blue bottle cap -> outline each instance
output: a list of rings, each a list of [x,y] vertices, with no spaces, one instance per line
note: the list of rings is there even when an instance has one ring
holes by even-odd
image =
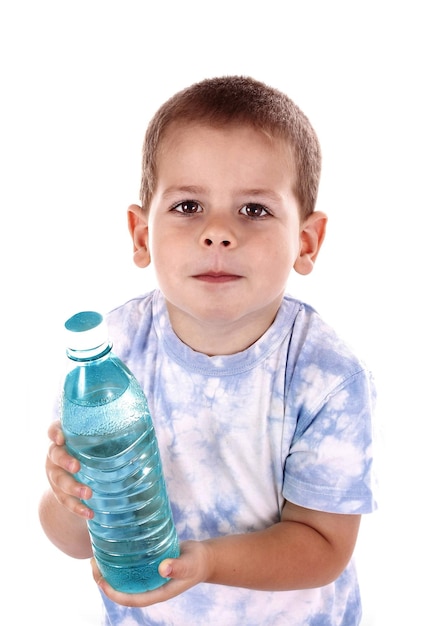
[[[65,322],[66,342],[66,347],[71,350],[81,351],[94,349],[103,344],[108,342],[108,332],[106,324],[103,317],[100,313],[92,311],[83,311],[74,315]]]

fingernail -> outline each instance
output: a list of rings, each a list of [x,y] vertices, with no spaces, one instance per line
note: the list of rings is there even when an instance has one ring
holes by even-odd
[[[170,564],[168,564],[162,568],[161,576],[165,578],[170,576],[172,572],[172,565]]]
[[[81,515],[87,519],[91,519],[93,516],[93,511],[90,509],[86,507],[82,506],[80,510]]]
[[[88,488],[83,486],[79,488],[79,495],[80,499],[85,500],[89,498],[90,498],[90,492]]]
[[[73,474],[77,472],[78,470],[78,465],[76,460],[72,459],[67,464],[67,469],[69,473]]]

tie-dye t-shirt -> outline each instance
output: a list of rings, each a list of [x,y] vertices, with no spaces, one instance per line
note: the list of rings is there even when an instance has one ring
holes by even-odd
[[[372,491],[372,432],[371,417],[374,394],[369,372],[312,308],[290,297],[284,299],[273,324],[259,340],[243,352],[225,356],[209,356],[194,351],[180,341],[171,328],[163,296],[158,290],[132,300],[111,312],[108,319],[114,352],[123,359],[139,380],[147,396],[159,442],[164,472],[179,540],[207,538],[262,529],[278,522],[285,499],[304,507],[333,513],[356,514],[371,512],[375,507]],[[173,599],[144,609],[127,608],[113,603],[104,596],[105,624],[113,626],[157,625],[172,626],[354,626],[360,622],[361,608],[355,566],[351,563],[334,583],[315,589],[285,592],[258,591],[211,584],[201,584]]]

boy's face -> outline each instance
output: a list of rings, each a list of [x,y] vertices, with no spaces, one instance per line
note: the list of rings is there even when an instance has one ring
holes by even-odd
[[[293,267],[300,273],[309,273],[321,243],[326,217],[316,212],[301,224],[298,202],[293,192],[295,173],[290,151],[283,141],[273,140],[248,126],[217,128],[196,124],[171,127],[162,142],[157,161],[157,185],[149,208],[148,221],[138,207],[130,207],[129,222],[135,245],[135,262],[143,267],[153,260],[159,285],[166,299],[172,325],[183,341],[195,349],[210,354],[224,354],[243,350],[263,334],[272,322],[280,305],[289,275]]]

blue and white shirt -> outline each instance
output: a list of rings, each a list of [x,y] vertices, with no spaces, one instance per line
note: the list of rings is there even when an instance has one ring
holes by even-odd
[[[172,330],[163,296],[157,290],[126,303],[109,314],[108,321],[114,351],[131,369],[146,393],[160,447],[164,472],[179,540],[207,538],[262,529],[279,521],[284,501],[288,500],[303,507],[334,513],[363,514],[374,510],[372,459],[372,410],[374,402],[374,388],[369,373],[347,346],[310,306],[286,296],[273,324],[257,342],[244,351],[232,355],[211,357],[194,351],[182,342]],[[352,561],[335,582],[317,589],[282,592],[256,591],[211,584],[201,584],[167,602],[143,609],[127,608],[113,603],[104,596],[105,624],[112,626],[154,625],[161,626],[354,626],[360,622],[361,608],[356,573]]]

